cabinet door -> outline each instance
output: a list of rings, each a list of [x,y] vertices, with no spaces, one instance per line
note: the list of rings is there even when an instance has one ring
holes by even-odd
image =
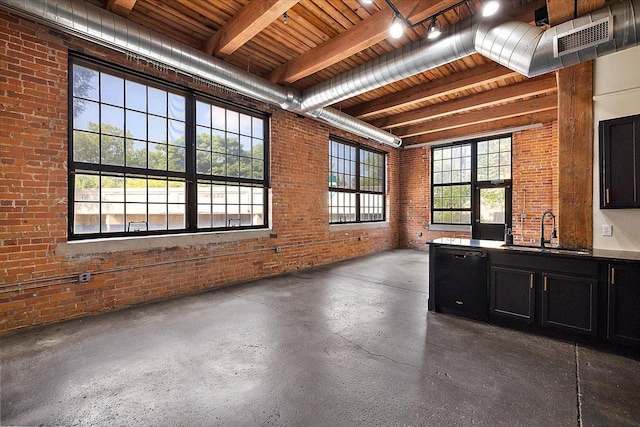
[[[491,267],[490,295],[490,310],[491,314],[510,318],[528,323],[533,323],[534,319],[534,309],[535,301],[534,284],[535,274],[531,271],[501,267]]]
[[[601,208],[636,208],[640,206],[640,115],[620,118],[600,122],[601,192]]]
[[[613,264],[609,266],[609,308],[608,337],[629,344],[640,345],[640,266],[629,264]]]
[[[542,321],[542,325],[566,329],[585,334],[595,335],[597,331],[597,280],[565,275],[543,273]]]

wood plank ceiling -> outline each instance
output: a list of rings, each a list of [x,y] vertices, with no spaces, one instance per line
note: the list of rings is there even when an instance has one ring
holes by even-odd
[[[375,0],[370,4],[355,0],[85,0],[90,2],[276,83],[302,90],[324,81],[426,36],[429,22],[407,30],[400,39],[391,39],[387,33],[394,14],[385,0]],[[431,70],[339,102],[331,106],[403,138],[404,145],[426,143],[553,120],[557,117],[557,89],[555,73],[529,79],[475,54]],[[413,23],[437,14],[438,25],[445,28],[480,11],[482,0],[471,0],[441,14],[446,9],[459,4],[460,0],[392,0],[399,11]],[[533,23],[535,10],[545,6],[546,0],[501,0],[501,12],[523,21]],[[574,8],[574,2],[548,0],[550,14],[567,13],[566,7]]]

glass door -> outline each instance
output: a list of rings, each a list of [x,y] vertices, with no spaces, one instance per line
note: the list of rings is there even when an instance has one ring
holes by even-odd
[[[494,240],[503,240],[506,229],[511,227],[511,186],[506,184],[488,184],[477,185],[475,190],[474,217],[472,231],[472,235],[474,239]]]

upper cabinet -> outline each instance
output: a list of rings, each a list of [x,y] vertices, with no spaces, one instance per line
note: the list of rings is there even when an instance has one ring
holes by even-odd
[[[624,117],[599,122],[600,144],[600,157],[601,161],[600,168],[600,208],[640,208],[640,115]]]

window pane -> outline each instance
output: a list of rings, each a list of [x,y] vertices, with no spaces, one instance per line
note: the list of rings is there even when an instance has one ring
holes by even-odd
[[[99,131],[100,116],[99,112],[100,108],[99,104],[95,102],[80,100],[74,102],[74,113],[73,125],[74,129],[91,131],[95,132]]]
[[[127,140],[126,145],[126,166],[130,167],[147,168],[147,158],[146,143],[143,141]]]
[[[168,93],[168,117],[180,121],[185,121],[185,100],[184,96],[172,93]]]
[[[147,131],[146,114],[129,110],[126,110],[126,123],[127,137],[131,137],[136,139],[147,140]]]
[[[149,136],[150,141],[167,143],[167,122],[166,118],[162,117],[152,116],[148,116]]]
[[[73,132],[73,159],[77,162],[84,162],[98,164],[100,163],[100,155],[99,136],[98,134],[76,131]]]
[[[147,108],[147,101],[146,86],[135,82],[130,81],[126,81],[125,85],[126,95],[126,108],[128,109],[137,110],[142,112],[146,112]]]
[[[125,142],[124,138],[104,135],[101,140],[101,164],[124,166],[125,162]]]
[[[480,222],[486,224],[504,224],[506,219],[505,214],[505,188],[484,188],[480,190]]]
[[[100,89],[101,95],[101,102],[118,106],[124,107],[124,79],[104,73],[101,73],[101,82]]]
[[[167,92],[152,87],[148,87],[148,105],[149,113],[157,115],[167,117]]]
[[[96,101],[99,101],[99,73],[96,71],[76,64],[73,67],[73,96]]]

